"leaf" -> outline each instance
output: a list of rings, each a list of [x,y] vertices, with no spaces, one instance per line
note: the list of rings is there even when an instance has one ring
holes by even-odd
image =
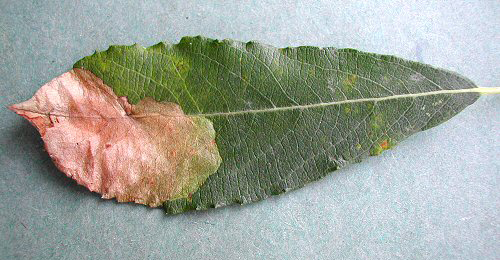
[[[42,87],[33,98],[25,102],[11,106],[12,110],[29,120],[37,127],[45,143],[46,149],[59,169],[90,190],[100,193],[106,198],[116,198],[121,202],[132,201],[153,206],[159,206],[168,199],[185,198],[198,189],[208,176],[216,171],[221,161],[214,141],[215,135],[211,122],[203,117],[187,117],[177,104],[169,103],[160,103],[148,98],[143,99],[136,105],[130,105],[125,98],[118,98],[108,86],[90,72],[82,69],[75,69],[56,78]]]
[[[212,174],[192,196],[166,201],[164,206],[167,213],[179,213],[187,210],[212,208],[237,203],[249,203],[301,187],[351,163],[358,162],[370,155],[377,155],[414,133],[440,124],[473,103],[484,89],[476,87],[470,80],[451,72],[395,57],[362,52],[351,49],[321,48],[310,46],[280,49],[254,42],[245,43],[229,40],[220,41],[199,37],[186,37],[174,45],[162,43],[146,48],[137,45],[127,46],[112,46],[107,50],[84,58],[76,63],[74,67],[89,70],[113,89],[117,96],[126,96],[133,105],[147,97],[178,104],[188,117],[201,117],[212,121],[216,135],[216,141],[222,161],[216,173]]]

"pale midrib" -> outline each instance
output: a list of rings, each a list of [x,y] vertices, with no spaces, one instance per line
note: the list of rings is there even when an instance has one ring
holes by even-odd
[[[446,90],[442,90],[419,93],[405,94],[381,97],[364,98],[329,102],[319,103],[304,105],[280,107],[261,109],[247,110],[228,112],[205,113],[203,114],[195,114],[192,116],[203,116],[207,117],[220,116],[226,116],[246,114],[252,114],[285,111],[299,109],[305,109],[326,107],[331,106],[345,104],[368,102],[377,102],[405,98],[412,98],[444,94],[457,94],[470,93],[493,94],[500,94],[500,87],[493,88],[479,87],[477,88],[460,89]]]
[[[436,95],[447,94],[460,94],[469,93],[492,94],[500,94],[500,87],[479,87],[477,88],[442,90],[419,93],[405,94],[381,97],[364,98],[329,102],[301,105],[296,105],[292,106],[268,108],[262,109],[246,110],[227,112],[192,114],[186,116],[201,116],[205,117],[228,116],[248,114],[268,113],[286,111],[300,109],[304,110],[305,109],[318,108],[338,105],[347,104],[367,102],[376,102],[406,98],[413,98]],[[53,113],[42,113],[38,111],[34,111],[21,109],[17,109],[48,116],[70,117],[75,118],[97,118],[104,119],[104,117],[100,117],[68,115]],[[153,116],[172,116],[170,115],[155,113],[149,114],[133,115],[122,116],[124,117],[141,118]],[[111,117],[106,117],[106,119],[114,119]],[[123,117],[115,117],[119,119]]]

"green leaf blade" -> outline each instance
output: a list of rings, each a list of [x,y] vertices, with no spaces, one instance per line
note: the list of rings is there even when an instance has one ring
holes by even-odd
[[[90,70],[102,79],[120,96],[127,96],[134,103],[147,96],[180,104],[186,114],[205,116],[213,122],[217,135],[217,143],[223,161],[217,173],[213,174],[191,198],[165,202],[165,208],[168,213],[177,213],[192,209],[203,209],[238,203],[248,203],[303,186],[351,163],[358,162],[370,155],[377,155],[414,133],[434,126],[452,117],[478,98],[478,94],[466,90],[476,87],[471,81],[457,74],[395,57],[362,52],[350,49],[303,47],[280,49],[254,42],[244,43],[228,40],[220,41],[197,37],[185,37],[177,45],[159,44],[145,49],[139,46],[116,46],[83,59],[74,66]]]

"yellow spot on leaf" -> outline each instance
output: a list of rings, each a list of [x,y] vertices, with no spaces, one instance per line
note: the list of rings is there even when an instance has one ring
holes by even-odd
[[[343,80],[342,85],[342,89],[346,92],[350,92],[356,83],[358,77],[357,76],[352,74],[353,75],[350,75],[346,78]]]
[[[380,143],[372,147],[372,148],[370,151],[370,155],[377,155],[381,154],[384,150],[387,150],[391,148],[395,145],[393,141],[389,138],[384,140]]]
[[[388,140],[384,140],[380,145],[382,149],[386,150],[389,149],[389,144]]]
[[[379,146],[381,145],[375,145],[370,151],[370,155],[374,156],[379,155],[383,152],[383,149]]]

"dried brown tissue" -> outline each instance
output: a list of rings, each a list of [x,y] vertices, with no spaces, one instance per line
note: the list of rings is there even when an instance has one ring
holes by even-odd
[[[12,106],[9,108],[28,120],[39,130],[47,151],[57,167],[64,173],[92,191],[102,194],[102,198],[115,198],[121,202],[134,202],[157,207],[167,200],[186,197],[195,192],[206,179],[217,170],[221,162],[215,139],[215,132],[211,123],[207,118],[187,116],[176,103],[158,102],[150,98],[145,98],[135,105],[129,103],[126,97],[117,97],[110,87],[88,70],[74,69],[54,79],[40,88],[30,100]]]

